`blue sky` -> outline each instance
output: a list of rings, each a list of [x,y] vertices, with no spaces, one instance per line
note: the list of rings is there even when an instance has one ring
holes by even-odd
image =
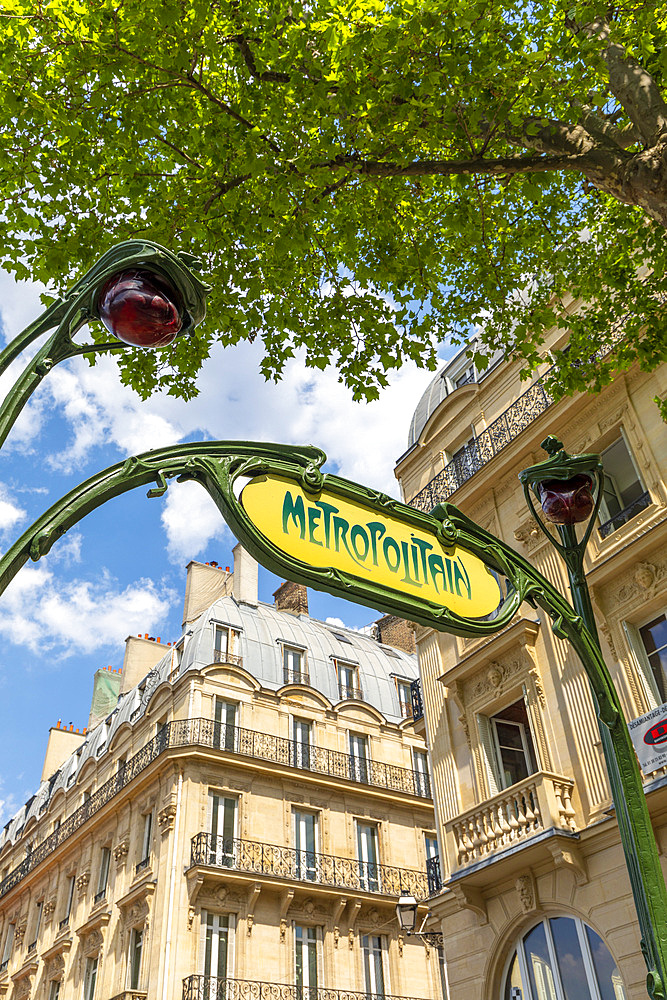
[[[312,372],[297,357],[287,367],[283,381],[277,386],[264,382],[258,371],[261,346],[246,344],[213,353],[199,379],[200,395],[188,403],[158,395],[145,402],[120,384],[113,358],[104,358],[93,368],[79,358],[53,369],[19,419],[0,456],[0,543],[5,549],[36,517],[77,483],[122,458],[151,448],[200,439],[254,439],[318,445],[329,454],[327,470],[399,496],[392,468],[405,447],[411,414],[433,374],[408,366],[396,373],[379,401],[370,404],[354,403],[334,371]],[[59,719],[80,729],[87,724],[94,671],[103,666],[121,667],[126,635],[146,632],[170,642],[179,636],[187,561],[193,558],[231,566],[234,540],[205,491],[192,484],[172,485],[163,499],[148,501],[141,489],[111,501],[82,521],[37,564],[28,563],[0,599],[0,825],[38,786],[49,729]],[[0,333],[5,343],[42,312],[39,289],[0,273]],[[337,618],[356,628],[373,621],[373,611],[310,590],[310,613],[320,618]],[[260,598],[269,601],[280,580],[260,568]],[[14,379],[4,378],[0,385],[3,394]]]

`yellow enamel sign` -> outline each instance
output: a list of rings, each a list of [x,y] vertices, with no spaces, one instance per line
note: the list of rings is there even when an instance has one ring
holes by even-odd
[[[251,480],[242,491],[241,502],[247,514],[259,531],[285,553],[309,567],[321,569],[334,568],[363,581],[432,602],[467,618],[482,618],[496,610],[503,599],[497,580],[478,557],[459,547],[445,548],[433,532],[414,528],[391,515],[378,514],[373,508],[341,498],[325,489],[315,496],[309,495],[290,480],[275,476],[260,476]]]

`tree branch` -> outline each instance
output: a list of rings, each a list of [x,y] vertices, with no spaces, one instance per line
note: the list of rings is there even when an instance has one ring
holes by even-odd
[[[445,176],[483,174],[497,176],[506,176],[555,170],[570,170],[582,172],[586,159],[586,154],[577,154],[574,153],[556,156],[512,156],[487,159],[481,157],[465,160],[442,161],[438,160],[420,160],[405,164],[377,161],[368,161],[352,155],[337,156],[332,160],[313,164],[317,168],[340,169],[348,169],[361,176],[393,177],[426,176],[436,175]]]
[[[620,103],[648,146],[655,146],[667,133],[667,105],[656,82],[647,70],[619,44],[610,40],[611,30],[609,23],[603,17],[584,26],[571,25],[574,31],[580,30],[590,36],[595,36],[605,44],[602,55],[607,65],[610,90]]]
[[[237,46],[243,57],[245,64],[252,76],[256,79],[266,82],[271,82],[290,83],[290,78],[289,74],[270,70],[260,71],[257,66],[254,55],[246,38],[242,35],[237,35],[229,37],[229,41],[233,41]]]

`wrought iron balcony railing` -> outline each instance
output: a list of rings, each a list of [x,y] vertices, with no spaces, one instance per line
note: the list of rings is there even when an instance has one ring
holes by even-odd
[[[361,758],[315,746],[305,747],[303,743],[259,732],[226,725],[209,719],[185,719],[171,722],[163,726],[154,738],[131,758],[48,836],[11,872],[0,883],[0,898],[17,885],[86,822],[109,802],[138,775],[165,751],[190,746],[211,748],[304,770],[325,776],[348,780],[422,798],[430,798],[430,789],[422,774],[414,770]]]
[[[411,691],[412,713],[413,719],[417,720],[422,718],[424,714],[423,705],[421,685],[421,681],[418,679],[411,682]]]
[[[232,654],[222,650],[213,650],[213,662],[223,664],[225,663],[238,666],[243,666],[243,659],[241,655]]]
[[[339,696],[341,700],[345,700],[349,699],[363,701],[364,699],[362,688],[339,683]]]
[[[309,673],[305,671],[296,670],[285,667],[283,668],[284,684],[295,684],[310,685],[310,680]]]
[[[649,492],[645,490],[636,500],[607,521],[599,525],[598,531],[601,538],[605,538],[636,516],[651,504],[651,497]]]
[[[554,397],[546,388],[542,380],[538,380],[494,421],[463,451],[456,456],[418,493],[409,501],[409,505],[428,513],[439,503],[445,500],[510,443],[554,402]]]
[[[426,872],[333,856],[274,845],[200,833],[193,838],[191,844],[191,866],[202,865],[251,874],[308,882],[316,885],[397,896],[408,894],[424,900],[429,894],[429,882]]]
[[[147,1000],[148,992],[143,990],[126,990],[114,996],[111,1000]]]
[[[201,975],[192,975],[183,980],[183,1000],[415,1000],[415,998],[398,997],[384,993],[379,994],[313,987],[304,987],[275,983],[238,980]]]
[[[429,896],[439,893],[443,887],[439,854],[426,860],[426,868]]]

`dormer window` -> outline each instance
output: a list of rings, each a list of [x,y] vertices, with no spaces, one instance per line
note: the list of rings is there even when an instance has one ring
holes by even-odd
[[[463,386],[476,381],[476,373],[474,365],[471,364],[461,372],[453,379],[455,388],[459,388]]]

